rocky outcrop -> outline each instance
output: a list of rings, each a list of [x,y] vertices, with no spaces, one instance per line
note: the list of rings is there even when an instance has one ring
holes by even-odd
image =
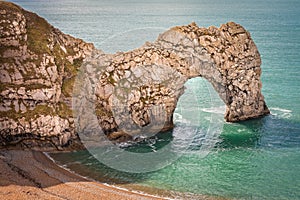
[[[227,108],[225,116],[226,121],[234,122],[262,116],[269,113],[261,92],[261,61],[259,53],[249,33],[241,26],[232,22],[225,24],[220,27],[199,28],[195,23],[185,26],[175,27],[160,35],[155,42],[146,44],[138,49],[126,53],[107,54],[95,49],[92,44],[88,44],[63,33],[49,25],[45,20],[10,3],[0,2],[1,26],[0,33],[1,77],[0,130],[0,145],[18,144],[22,146],[33,147],[39,146],[59,148],[74,142],[77,137],[76,132],[84,132],[88,134],[100,128],[109,139],[120,141],[133,139],[146,133],[150,134],[171,129],[173,125],[173,114],[179,97],[184,91],[184,84],[188,79],[201,76],[207,79],[219,94]],[[71,100],[73,96],[73,107],[71,107]],[[75,111],[75,119],[71,114]]]
[[[0,146],[14,145],[18,145],[25,148],[41,147],[46,148],[59,148],[69,144],[69,141],[76,141],[77,135],[75,134],[71,108],[71,96],[73,84],[77,71],[81,64],[83,59],[94,49],[94,46],[60,32],[34,13],[28,12],[17,6],[11,3],[5,2],[0,2],[0,77],[1,81],[0,94]]]

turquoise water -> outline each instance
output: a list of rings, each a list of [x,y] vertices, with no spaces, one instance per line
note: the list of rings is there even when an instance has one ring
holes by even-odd
[[[177,161],[158,171],[138,174],[121,172],[109,168],[96,161],[86,152],[78,152],[67,154],[54,154],[55,159],[70,168],[81,172],[104,182],[124,184],[129,183],[174,191],[211,195],[239,199],[300,199],[300,22],[300,1],[281,0],[255,1],[219,0],[155,1],[97,1],[93,0],[81,1],[63,1],[14,1],[25,8],[38,13],[64,32],[94,43],[97,47],[107,51],[124,50],[140,46],[147,40],[154,40],[157,34],[170,27],[178,25],[188,24],[194,21],[200,26],[217,26],[228,21],[234,21],[243,25],[251,34],[253,39],[257,45],[262,57],[262,70],[263,94],[272,114],[263,118],[235,124],[218,122],[216,127],[209,128],[211,124],[210,118],[220,119],[222,111],[220,102],[208,95],[216,95],[209,90],[206,81],[198,78],[187,83],[187,94],[180,99],[184,103],[190,99],[189,92],[198,102],[196,112],[185,111],[179,104],[177,112],[181,118],[193,121],[192,126],[200,132],[206,132],[212,130],[219,132],[212,142],[213,146],[207,156],[203,157],[199,140],[195,138],[188,149]],[[139,144],[125,148],[126,151],[141,152],[156,151],[173,140],[170,132]],[[185,135],[186,122],[178,120],[177,125]]]

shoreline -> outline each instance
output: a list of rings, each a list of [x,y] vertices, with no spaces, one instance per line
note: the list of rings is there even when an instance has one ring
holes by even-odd
[[[130,188],[120,186],[120,184],[116,184],[116,185],[104,182],[98,181],[87,176],[82,175],[79,173],[60,164],[53,158],[49,154],[53,153],[53,152],[42,152],[44,155],[56,165],[64,170],[68,171],[70,173],[92,182],[95,182],[105,186],[110,187],[113,189],[121,190],[122,191],[131,192],[135,194],[148,196],[157,199],[157,198],[161,199],[172,200],[172,198],[163,196],[160,196],[148,193],[143,190],[139,190],[129,189]]]
[[[82,199],[87,199],[91,200],[96,199],[110,199],[115,200],[122,199],[134,200],[139,199],[148,200],[167,199],[162,197],[156,197],[151,195],[143,194],[125,190],[90,180],[63,168],[55,163],[47,157],[44,153],[35,151],[9,150],[0,150],[0,199]]]
[[[118,183],[118,180],[109,179],[108,183],[105,179],[99,178],[101,179],[95,178],[90,178],[93,176],[88,170],[80,171],[83,169],[75,167],[68,167],[61,163],[57,160],[50,155],[52,155],[56,153],[64,153],[62,152],[44,152],[45,155],[53,162],[57,165],[70,172],[77,175],[89,180],[93,182],[97,182],[108,186],[114,188],[121,190],[127,191],[148,196],[156,198],[167,199],[174,200],[172,199],[181,200],[228,200],[228,198],[226,198],[218,196],[214,196],[199,194],[195,194],[187,192],[182,192],[163,189],[159,189],[159,188],[142,185],[140,185],[137,183]]]
[[[147,200],[170,199],[187,199],[210,200],[223,200],[226,198],[218,197],[214,197],[205,195],[181,194],[174,192],[161,191],[157,193],[150,189],[135,187],[135,188],[104,183],[99,182],[89,177],[85,177],[74,171],[58,164],[52,157],[45,152],[26,150],[2,150],[0,152],[0,199],[40,199],[87,199],[92,200],[96,199],[115,200]]]

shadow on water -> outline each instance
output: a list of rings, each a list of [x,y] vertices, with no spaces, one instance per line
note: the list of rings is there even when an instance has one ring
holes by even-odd
[[[101,182],[111,184],[129,184],[142,182],[148,179],[148,177],[151,177],[151,174],[156,172],[137,173],[123,172],[109,167],[103,164],[99,161],[85,149],[80,151],[73,152],[55,153],[51,153],[50,156],[54,158],[57,163],[68,168],[77,173],[83,176],[88,177]],[[172,131],[164,132],[136,143],[126,143],[119,146],[126,151],[137,153],[144,153],[153,152],[157,151],[162,148],[173,140]]]
[[[91,178],[100,182],[110,184],[122,184],[137,183],[146,179],[146,174],[140,174],[124,172],[119,171],[111,168],[103,164],[96,159],[86,150],[73,152],[65,153],[58,153],[50,154],[50,156],[54,158],[57,163],[85,177]]]

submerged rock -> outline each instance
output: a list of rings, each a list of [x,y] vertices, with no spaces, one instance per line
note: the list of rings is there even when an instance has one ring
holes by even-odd
[[[174,27],[160,35],[157,40],[152,43],[147,42],[143,47],[124,53],[106,54],[96,49],[93,45],[64,34],[50,25],[42,18],[11,3],[5,2],[0,2],[0,74],[1,80],[0,95],[0,146],[18,145],[22,147],[43,149],[80,148],[77,132],[87,131],[92,132],[97,125],[110,140],[120,141],[133,139],[147,132],[148,136],[157,132],[171,129],[173,125],[173,114],[178,100],[184,91],[184,84],[188,79],[201,76],[208,80],[213,86],[227,107],[225,117],[225,121],[234,122],[258,117],[269,113],[261,91],[262,84],[260,79],[261,71],[261,61],[259,53],[249,33],[241,26],[232,21],[219,27],[200,28],[195,23],[185,26]],[[75,119],[72,115],[75,110]]]

